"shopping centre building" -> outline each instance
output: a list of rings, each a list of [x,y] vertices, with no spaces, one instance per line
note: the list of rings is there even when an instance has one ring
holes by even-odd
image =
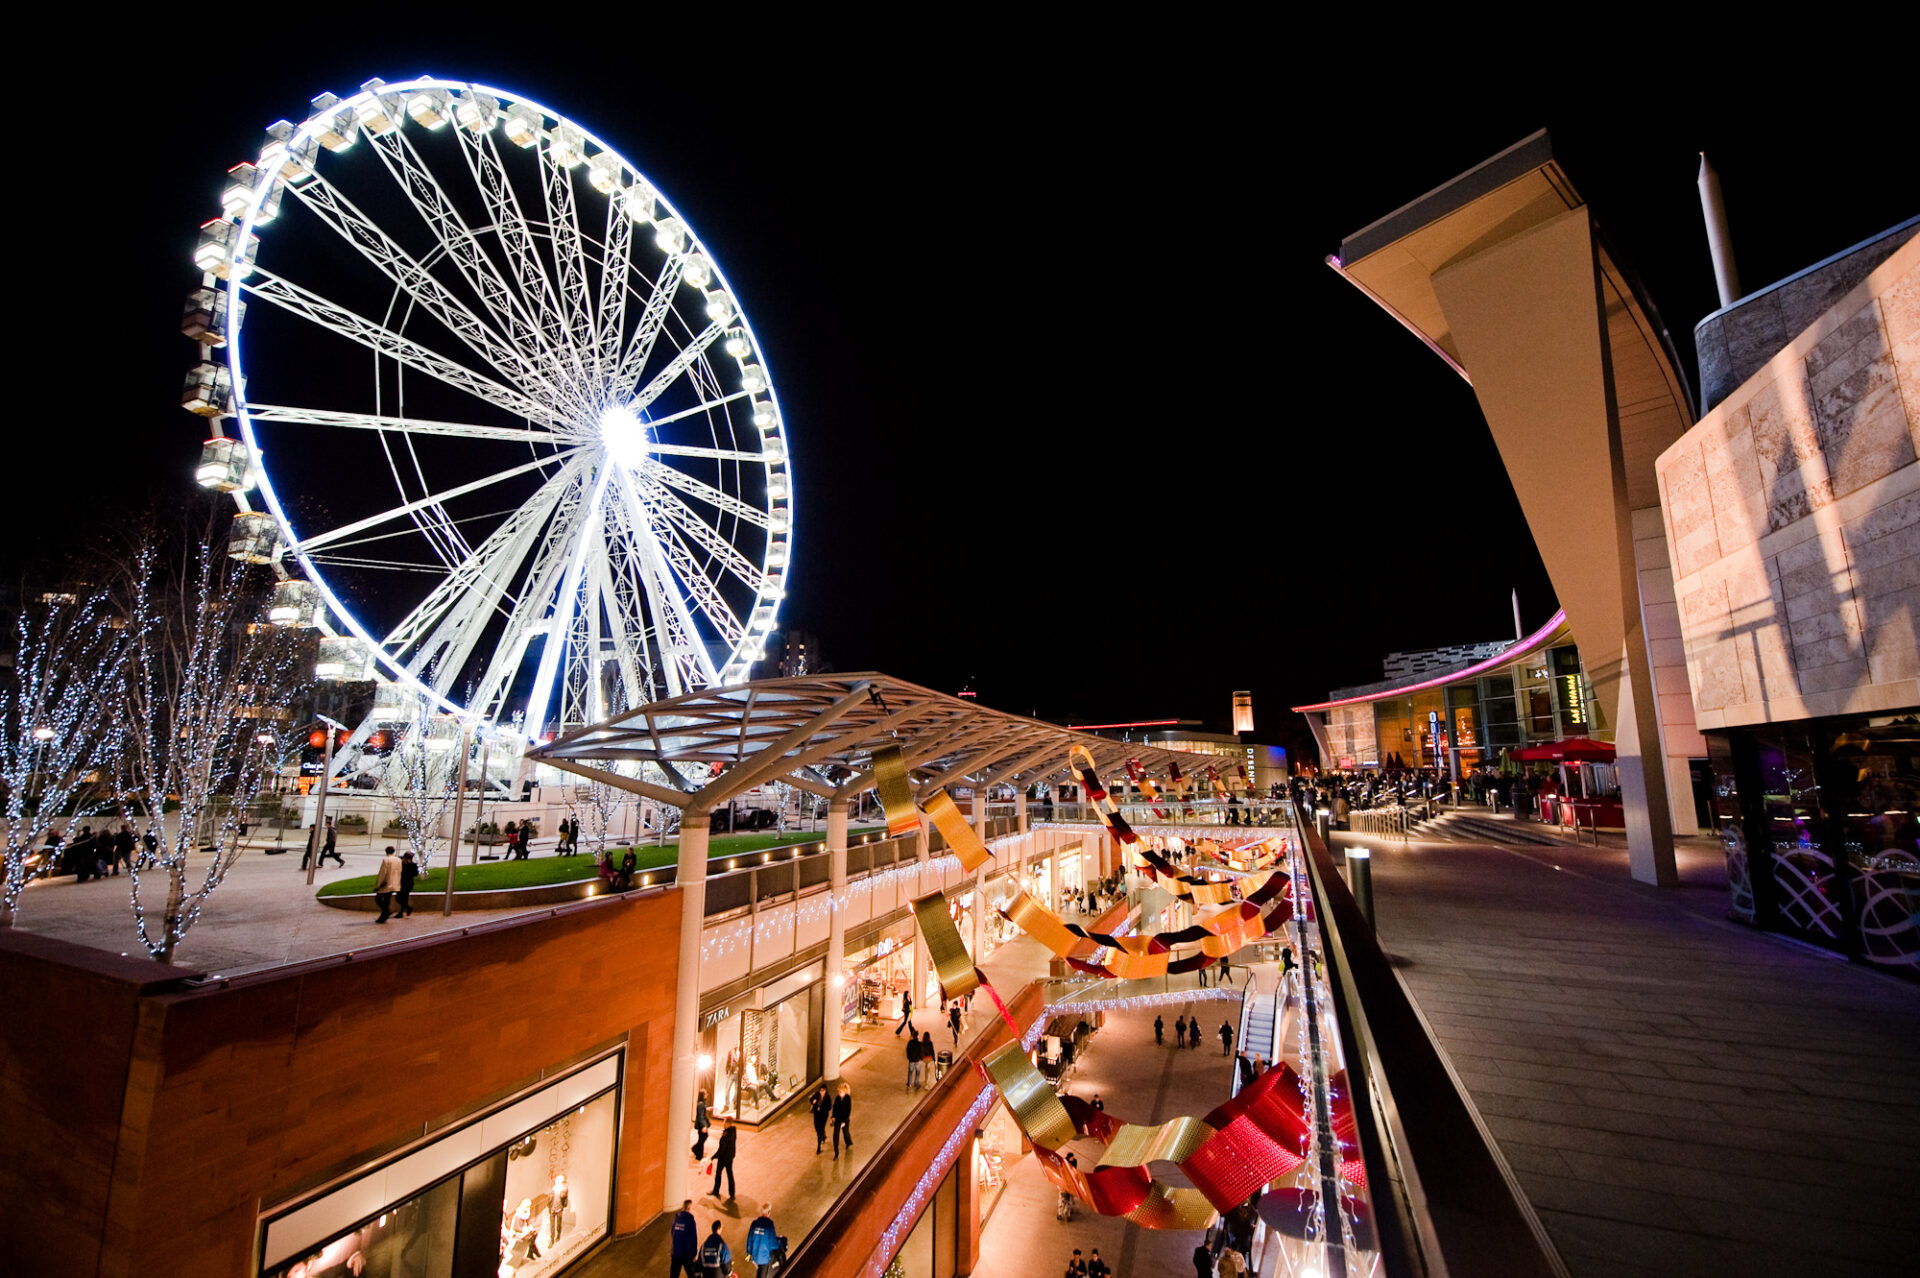
[[[1726,842],[1735,915],[1873,963],[1911,971],[1920,958],[1910,896],[1920,885],[1920,656],[1920,246],[1915,218],[1761,290],[1730,296],[1695,329],[1704,397],[1699,412],[1661,320],[1556,161],[1550,137],[1540,132],[1348,238],[1330,264],[1472,384],[1564,611],[1544,630],[1506,652],[1449,674],[1300,706],[1319,737],[1323,765],[1362,767],[1394,748],[1442,764],[1549,735],[1588,735],[1613,744],[1633,877],[1662,885],[1675,881],[1671,837],[1703,822]]]

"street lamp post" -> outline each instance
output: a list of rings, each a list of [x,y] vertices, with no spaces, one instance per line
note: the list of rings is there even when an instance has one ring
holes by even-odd
[[[472,726],[470,722],[463,722],[461,739],[458,751],[458,777],[453,818],[453,832],[450,842],[447,867],[447,880],[442,909],[443,916],[450,916],[453,909],[455,882],[455,871],[462,838],[462,823],[467,775],[467,765],[472,737]],[[476,840],[478,832],[476,820]]]
[[[315,819],[311,836],[312,854],[308,859],[307,883],[310,887],[314,884],[324,844],[325,808],[330,781],[334,736],[335,731],[346,731],[344,725],[328,716],[317,714],[316,718],[325,725],[325,741],[322,771],[320,777]]]

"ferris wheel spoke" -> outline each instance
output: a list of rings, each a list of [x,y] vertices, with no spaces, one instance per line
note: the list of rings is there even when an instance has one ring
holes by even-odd
[[[757,596],[764,590],[767,580],[764,574],[729,542],[710,527],[690,508],[666,489],[656,489],[650,495],[663,520],[686,535],[715,558],[733,575],[752,589]]]
[[[257,281],[244,285],[247,295],[261,299],[418,371],[483,400],[515,416],[554,426],[560,420],[551,409],[520,393],[432,351],[418,343],[298,285],[255,266]]]
[[[698,563],[695,553],[678,534],[674,526],[663,519],[655,519],[651,526],[666,563],[682,584],[684,594],[694,602],[709,624],[730,647],[738,648],[746,627]]]
[[[630,398],[650,358],[679,288],[684,260],[681,256],[672,256],[663,267],[634,332],[621,355],[613,390],[614,402],[625,402]]]
[[[678,353],[632,400],[631,407],[637,412],[654,401],[703,356],[706,351],[725,331],[725,326],[717,322],[711,324]]]
[[[607,634],[621,682],[627,709],[644,704],[651,699],[647,684],[636,662],[636,652],[645,652],[645,628],[629,625],[636,619],[630,612],[632,601],[630,588],[623,594],[624,579],[617,580],[612,572],[610,559],[602,558],[595,562],[596,587],[605,606]]]
[[[633,231],[633,223],[620,206],[620,200],[610,198],[607,202],[605,233],[597,317],[597,334],[594,359],[596,379],[604,384],[614,371],[621,349],[627,300],[631,291],[628,282]]]
[[[705,399],[687,408],[659,417],[650,417],[646,420],[651,432],[662,426],[688,418],[706,414],[735,402],[752,398],[751,392],[742,390],[730,394],[718,395],[710,399]]]
[[[424,222],[446,248],[456,267],[515,341],[542,367],[542,380],[568,386],[571,399],[580,402],[579,387],[567,375],[565,361],[549,343],[534,314],[519,297],[413,145],[399,128],[385,135],[374,137],[374,151],[396,183],[400,186]],[[476,143],[467,129],[458,130],[462,155]]]
[[[557,275],[557,288],[572,349],[584,359],[597,350],[586,265],[571,169],[556,156],[557,142],[550,134],[537,146],[544,176],[542,187]]]
[[[628,533],[627,544],[633,549],[662,651],[663,670],[671,695],[714,680],[716,673],[682,594],[672,588],[671,575],[645,514],[645,506],[630,474],[622,475],[618,483],[621,499],[619,509]]]
[[[773,460],[767,453],[712,448],[701,446],[679,445],[650,442],[646,451],[656,455],[687,457],[755,464]]]
[[[712,506],[718,510],[764,529],[770,528],[772,522],[768,513],[734,496],[668,466],[649,459],[641,473],[644,479],[653,484],[671,487]]]
[[[542,399],[557,412],[569,402],[572,393],[549,381],[545,373],[485,321],[326,179],[318,176],[293,189],[302,203],[333,231],[503,377],[528,382],[539,388]]]
[[[411,435],[428,435],[558,446],[575,442],[574,437],[536,428],[497,427],[405,417],[355,413],[274,405],[249,404],[248,415],[255,424],[298,424],[337,428],[388,431]]]
[[[507,613],[505,627],[477,687],[477,703],[489,706],[506,695],[520,671],[532,638],[550,633],[555,595],[587,509],[588,470],[583,466],[559,493],[552,516],[539,531],[525,578]]]
[[[519,476],[551,466],[579,453],[581,449],[577,446],[505,471],[401,505],[390,510],[302,539],[290,549],[304,554],[390,520],[406,517],[420,510]]]
[[[459,148],[486,207],[494,231],[505,252],[519,290],[518,305],[534,327],[539,343],[551,361],[578,385],[585,384],[585,370],[577,352],[569,347],[566,327],[562,321],[558,297],[509,176],[501,162],[492,131],[474,136],[462,129]]]

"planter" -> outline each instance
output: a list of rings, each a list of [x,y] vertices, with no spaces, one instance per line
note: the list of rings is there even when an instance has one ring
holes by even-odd
[[[568,883],[506,889],[491,889],[469,892],[458,891],[456,875],[454,911],[533,907],[564,903],[613,893],[598,877]],[[330,896],[316,898],[321,904],[338,909],[377,913],[379,906],[374,894],[368,893]],[[416,889],[411,900],[416,912],[437,912],[444,897],[444,890],[421,891]]]

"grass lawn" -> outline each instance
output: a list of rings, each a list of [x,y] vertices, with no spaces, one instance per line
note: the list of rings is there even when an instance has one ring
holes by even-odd
[[[475,866],[463,860],[456,876],[456,892],[530,887],[572,882],[597,876],[597,863],[591,854],[561,857],[536,853],[524,861],[484,861]],[[710,837],[709,862],[776,847],[824,841],[824,832],[745,833]],[[645,871],[675,864],[678,858],[677,840],[661,845],[646,844],[635,847],[639,870]],[[365,875],[335,881],[321,888],[317,894],[322,897],[371,893],[377,876]],[[417,880],[413,891],[424,894],[445,890],[444,869],[434,867]],[[624,847],[611,850],[617,865],[624,852]]]

